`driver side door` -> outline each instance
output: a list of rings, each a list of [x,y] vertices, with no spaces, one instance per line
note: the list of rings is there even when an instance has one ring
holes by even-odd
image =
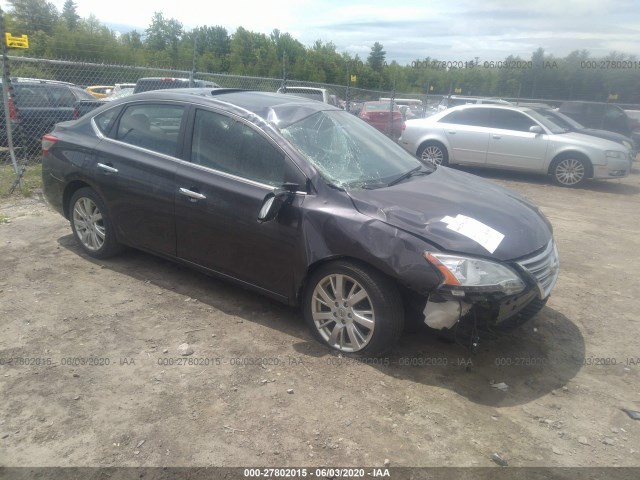
[[[190,136],[185,150],[188,162],[182,162],[176,173],[175,210],[176,216],[177,256],[183,260],[252,286],[277,298],[283,299],[291,294],[293,267],[300,254],[300,230],[299,207],[304,200],[305,192],[296,193],[291,205],[284,207],[276,220],[259,224],[257,218],[265,196],[286,182],[297,183],[303,189],[306,182],[304,175],[264,133],[239,119],[208,109],[195,109],[190,122]]]

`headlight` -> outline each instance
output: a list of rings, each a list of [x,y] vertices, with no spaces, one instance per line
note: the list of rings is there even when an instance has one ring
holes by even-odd
[[[501,292],[507,295],[517,294],[524,290],[525,284],[516,272],[505,266],[491,261],[474,258],[431,252],[425,252],[424,257],[441,272],[444,277],[444,285],[468,291],[484,292]]]
[[[611,151],[609,150],[605,152],[607,158],[612,158],[625,160],[628,156],[628,154],[618,151]]]

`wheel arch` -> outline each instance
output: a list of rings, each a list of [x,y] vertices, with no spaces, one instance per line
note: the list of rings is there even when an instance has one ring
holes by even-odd
[[[584,153],[577,150],[567,150],[557,153],[550,162],[547,171],[548,174],[552,174],[554,166],[560,161],[564,159],[573,157],[585,161],[587,169],[587,178],[593,178],[593,165],[589,157]]]
[[[346,255],[333,255],[316,260],[308,266],[302,279],[296,291],[296,296],[293,303],[299,307],[302,303],[303,296],[309,279],[316,270],[329,263],[336,261],[347,261],[368,268],[372,269],[384,276],[396,285],[399,290],[406,288],[394,277],[390,275],[371,263],[357,257]]]
[[[65,188],[63,194],[63,200],[62,204],[65,218],[69,219],[70,213],[70,201],[73,196],[75,192],[82,188],[93,188],[90,184],[82,180],[74,180],[69,183]]]

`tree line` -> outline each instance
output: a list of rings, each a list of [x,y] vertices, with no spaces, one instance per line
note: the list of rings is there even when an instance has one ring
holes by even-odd
[[[366,59],[340,51],[331,41],[316,40],[312,45],[304,45],[288,33],[275,29],[268,35],[239,27],[231,33],[221,26],[203,26],[188,30],[176,19],[166,17],[160,12],[154,13],[148,26],[142,33],[136,30],[121,34],[110,29],[93,15],[80,19],[74,0],[66,0],[60,13],[52,3],[45,0],[8,0],[9,8],[5,15],[5,29],[15,35],[28,34],[30,46],[29,50],[11,50],[11,55],[183,70],[195,70],[200,72],[255,76],[345,85],[356,75],[351,86],[366,89],[407,93],[444,95],[454,93],[468,95],[513,98],[574,99],[604,101],[613,100],[619,103],[640,104],[640,62],[636,56],[613,52],[604,57],[594,57],[586,50],[575,51],[562,58],[538,49],[528,58],[510,56],[501,61],[489,62],[474,58],[454,62],[438,60],[436,54],[415,60],[406,65],[387,60],[383,44],[376,41]]]

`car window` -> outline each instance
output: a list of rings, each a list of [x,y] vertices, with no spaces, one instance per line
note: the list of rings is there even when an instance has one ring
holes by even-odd
[[[178,134],[184,110],[184,106],[178,105],[156,104],[141,104],[127,107],[120,118],[115,139],[126,143],[168,155],[176,155]]]
[[[50,103],[49,99],[44,90],[45,89],[38,86],[22,86],[18,87],[14,87],[14,100],[18,108],[23,107],[48,107]]]
[[[113,122],[120,110],[119,108],[112,108],[94,117],[94,121],[99,130],[105,135],[110,131],[111,126]]]
[[[528,132],[530,127],[538,124],[522,113],[510,110],[496,109],[490,109],[490,126],[494,128]]]
[[[74,103],[76,100],[75,96],[73,95],[68,87],[60,86],[49,86],[49,92],[52,98],[52,105],[56,107],[73,107]]]
[[[489,118],[487,109],[481,108],[470,108],[451,112],[440,119],[438,123],[445,123],[461,125],[478,126],[488,126],[488,122]]]
[[[258,132],[244,124],[224,115],[209,111],[200,109],[196,111],[191,148],[191,162],[250,180],[275,186],[282,185],[285,181],[287,163],[284,155],[280,152],[265,138]]]
[[[623,110],[617,107],[613,106],[608,106],[610,107],[607,107],[604,114],[606,118],[613,119],[618,119],[618,118],[626,116],[626,115]]]

